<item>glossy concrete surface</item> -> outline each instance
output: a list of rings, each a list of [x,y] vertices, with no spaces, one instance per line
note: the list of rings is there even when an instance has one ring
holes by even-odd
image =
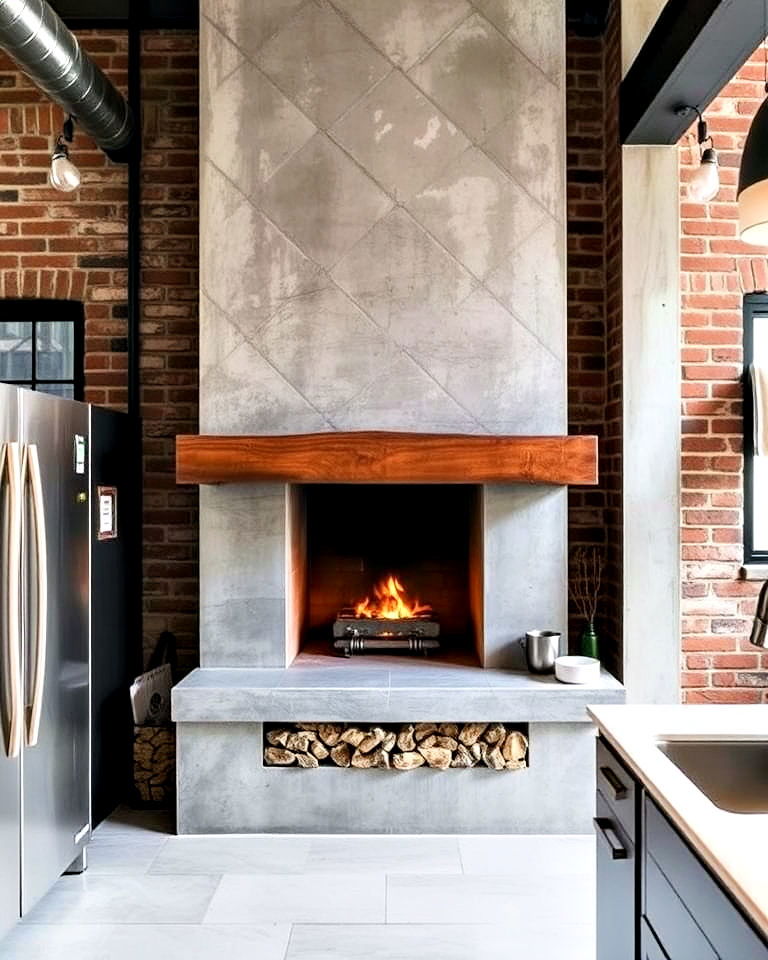
[[[419,837],[292,836],[172,837],[167,816],[120,811],[96,831],[90,849],[90,869],[81,877],[64,877],[24,922],[0,943],[0,960],[129,960],[156,956],[168,960],[254,960],[550,960],[567,949],[568,960],[594,960],[594,844],[591,836]]]
[[[768,744],[768,711],[764,705],[714,705],[650,706],[630,705],[619,708],[612,706],[595,707],[589,711],[602,733],[622,756],[630,768],[700,856],[763,933],[768,937],[768,884],[765,877],[768,860],[768,813],[736,813],[718,808],[659,748],[659,742],[668,740],[761,741]]]
[[[408,722],[414,719],[453,719],[460,720],[498,718],[529,722],[588,722],[586,705],[600,703],[624,703],[624,687],[604,670],[596,684],[579,685],[559,683],[553,675],[533,675],[525,671],[481,669],[474,665],[429,659],[371,655],[357,659],[301,654],[289,669],[228,669],[204,668],[194,670],[172,690],[173,712],[175,722],[238,722],[294,720],[298,717],[323,721],[353,722],[371,718],[379,722]]]

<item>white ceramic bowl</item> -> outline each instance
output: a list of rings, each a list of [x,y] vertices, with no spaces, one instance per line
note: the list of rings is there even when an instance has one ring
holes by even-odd
[[[600,676],[600,662],[596,659],[583,656],[560,656],[555,661],[555,674],[558,680],[566,683],[581,684],[598,683]]]

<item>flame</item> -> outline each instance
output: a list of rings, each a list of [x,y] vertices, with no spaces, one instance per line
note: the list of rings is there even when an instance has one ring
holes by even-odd
[[[375,601],[367,597],[355,605],[355,617],[397,620],[402,619],[410,619],[428,616],[432,613],[432,607],[427,604],[421,604],[417,598],[410,602],[407,596],[406,590],[396,575],[390,574],[373,586]]]

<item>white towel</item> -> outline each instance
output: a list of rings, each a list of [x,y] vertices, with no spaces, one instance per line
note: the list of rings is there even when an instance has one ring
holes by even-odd
[[[753,399],[754,431],[754,453],[759,456],[768,456],[768,366],[760,366],[752,364],[750,372],[751,376]]]

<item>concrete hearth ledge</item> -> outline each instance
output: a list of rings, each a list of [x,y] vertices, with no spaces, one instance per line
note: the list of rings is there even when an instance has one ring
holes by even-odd
[[[625,688],[604,670],[598,684],[588,686],[560,684],[553,676],[532,676],[526,672],[485,669],[468,665],[422,661],[392,662],[393,658],[380,657],[346,661],[325,659],[333,666],[297,665],[287,669],[197,668],[175,687],[172,694],[173,720],[183,723],[251,722],[301,720],[406,722],[416,720],[506,720],[534,723],[589,723],[588,705],[625,703]]]

